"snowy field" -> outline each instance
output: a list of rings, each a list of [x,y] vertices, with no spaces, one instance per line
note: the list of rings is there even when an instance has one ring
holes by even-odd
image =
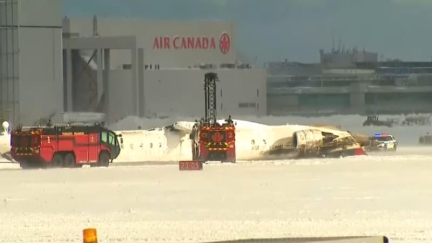
[[[376,235],[387,235],[391,242],[432,242],[432,147],[415,147],[418,136],[432,128],[428,127],[398,127],[389,129],[363,128],[355,118],[350,122],[333,124],[369,134],[377,132],[390,132],[398,138],[401,146],[397,152],[384,153],[372,153],[368,156],[334,159],[253,162],[240,162],[236,164],[206,164],[203,171],[179,171],[177,165],[164,165],[114,166],[107,168],[58,169],[38,170],[20,170],[16,164],[0,163],[0,242],[82,242],[82,228],[97,227],[100,242],[201,242],[230,239],[272,237]]]
[[[120,166],[104,168],[33,170],[24,171],[7,166],[11,170],[0,170],[1,199],[0,214],[0,242],[81,242],[81,229],[95,226],[99,231],[100,242],[201,242],[226,239],[256,237],[383,235],[390,237],[391,242],[432,242],[432,176],[432,153],[424,149],[401,148],[400,153],[392,153],[385,156],[375,155],[354,158],[268,162],[245,162],[237,164],[207,164],[202,171],[179,172],[176,165],[152,166]],[[405,155],[411,151],[413,155]]]

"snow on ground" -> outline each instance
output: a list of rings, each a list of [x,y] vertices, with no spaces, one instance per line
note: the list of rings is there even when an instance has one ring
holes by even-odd
[[[32,170],[0,170],[0,242],[81,242],[81,229],[88,227],[97,227],[99,234],[100,242],[200,242],[238,238],[259,237],[325,236],[346,235],[387,235],[392,242],[432,242],[432,179],[430,175],[432,168],[432,153],[418,148],[414,155],[403,155],[393,154],[337,159],[281,161],[275,162],[245,162],[237,164],[218,164],[206,165],[203,171],[178,171],[178,166],[173,165],[157,166],[122,166],[102,168]],[[400,149],[408,153],[411,149]]]

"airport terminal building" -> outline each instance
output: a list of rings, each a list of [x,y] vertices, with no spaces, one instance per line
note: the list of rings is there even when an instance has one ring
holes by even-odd
[[[431,113],[432,108],[432,62],[404,62],[397,60],[378,61],[378,54],[364,50],[358,50],[354,48],[349,50],[335,49],[328,53],[320,52],[320,62],[310,64],[290,62],[272,62],[267,64],[268,78],[268,114],[277,116],[294,115],[315,115],[348,114],[374,115],[383,114]]]
[[[24,0],[8,0],[0,2],[0,71],[0,87],[2,92],[1,107],[1,114],[6,119],[26,124],[33,123],[42,118],[47,119],[66,112],[103,112],[107,122],[115,122],[127,116],[154,117],[176,116],[191,117],[202,117],[204,112],[204,96],[203,82],[205,72],[215,72],[219,75],[218,90],[218,114],[222,116],[248,115],[259,116],[267,114],[267,101],[266,73],[264,69],[254,68],[238,59],[235,42],[235,24],[229,21],[208,21],[191,22],[132,19],[70,18],[61,15],[60,1],[54,0]]]

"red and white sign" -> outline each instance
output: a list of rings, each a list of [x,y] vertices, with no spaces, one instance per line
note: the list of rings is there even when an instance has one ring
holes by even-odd
[[[183,171],[184,170],[203,170],[203,166],[201,161],[179,161],[179,170]]]
[[[223,55],[229,52],[231,45],[231,40],[229,34],[225,32],[223,32],[218,39],[214,37],[196,36],[181,36],[177,35],[173,37],[163,36],[155,37],[153,43],[153,49],[170,50],[172,49],[177,50],[215,50],[218,42],[219,49]]]

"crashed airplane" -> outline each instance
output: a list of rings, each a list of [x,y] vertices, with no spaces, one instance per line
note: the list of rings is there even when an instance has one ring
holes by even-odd
[[[300,125],[268,125],[240,120],[234,120],[236,141],[236,159],[241,161],[250,160],[277,160],[303,158],[340,157],[362,155],[366,155],[360,140],[367,140],[368,137],[341,130],[335,127],[323,125],[314,125],[310,126]],[[168,126],[147,130],[124,131],[116,133],[122,136],[122,151],[117,160],[138,161],[169,161],[192,160],[193,140],[191,135],[195,122],[180,121]],[[219,120],[218,123],[222,123],[225,121]]]

